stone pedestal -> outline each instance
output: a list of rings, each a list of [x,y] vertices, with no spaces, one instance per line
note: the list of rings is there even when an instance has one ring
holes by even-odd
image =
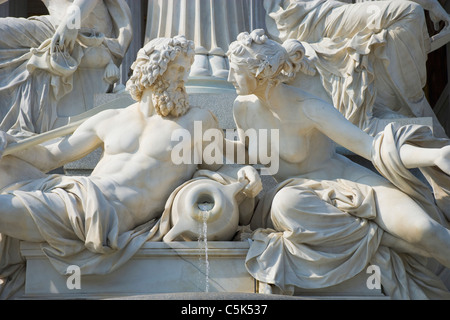
[[[72,281],[70,276],[63,276],[56,272],[42,251],[39,244],[22,243],[21,252],[27,260],[26,282],[24,298],[32,299],[51,298],[58,299],[71,298],[85,298],[92,299],[168,293],[195,292],[223,292],[256,293],[256,283],[246,270],[244,263],[249,246],[248,242],[210,242],[207,246],[207,264],[205,256],[205,247],[203,243],[192,242],[154,243],[150,242],[144,245],[132,259],[119,269],[107,275],[98,276],[92,275],[86,276],[80,275],[80,289],[70,289],[67,283]]]
[[[247,241],[236,242],[208,242],[206,252],[204,243],[198,242],[174,242],[170,243],[154,242],[146,243],[130,261],[112,273],[100,276],[79,274],[79,288],[73,288],[75,273],[65,276],[58,274],[40,248],[40,244],[22,242],[20,251],[27,262],[25,289],[22,299],[106,299],[110,298],[131,299],[148,299],[162,297],[169,298],[174,295],[182,293],[195,300],[198,293],[203,297],[214,297],[219,296],[223,299],[227,299],[227,295],[246,294],[247,299],[251,295],[252,299],[268,299],[265,295],[257,295],[260,284],[252,278],[245,268],[245,259],[250,245]],[[354,278],[339,285],[324,289],[316,290],[298,289],[294,295],[297,297],[320,299],[387,299],[380,289],[369,290],[366,284],[367,280],[370,275],[363,272]]]

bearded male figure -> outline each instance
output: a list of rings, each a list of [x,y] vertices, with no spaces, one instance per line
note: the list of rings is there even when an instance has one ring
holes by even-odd
[[[69,263],[79,265],[83,275],[108,273],[124,263],[148,240],[150,232],[165,209],[166,202],[172,192],[179,186],[190,179],[199,167],[194,162],[176,165],[171,161],[171,152],[177,143],[171,140],[173,130],[183,129],[193,133],[194,121],[201,121],[204,129],[217,128],[217,121],[209,111],[189,107],[184,86],[194,56],[193,43],[182,36],[172,38],[162,38],[154,39],[141,49],[133,66],[134,74],[126,85],[132,96],[138,102],[124,109],[104,111],[87,120],[71,135],[56,143],[45,146],[39,145],[3,158],[0,163],[0,198],[0,278],[11,277],[13,270],[10,262],[18,262],[8,254],[4,254],[10,238],[34,242],[45,242],[49,244],[44,251],[58,271],[63,272]],[[81,157],[102,146],[104,155],[89,177],[78,177],[43,174]],[[246,177],[249,181],[246,194],[258,191],[261,183],[255,169],[250,166],[234,171],[241,177]],[[193,140],[188,147],[194,152],[202,152],[202,146],[197,146]],[[220,168],[220,164],[200,167],[214,170]],[[8,136],[3,133],[3,147]],[[8,176],[4,172],[15,173]]]

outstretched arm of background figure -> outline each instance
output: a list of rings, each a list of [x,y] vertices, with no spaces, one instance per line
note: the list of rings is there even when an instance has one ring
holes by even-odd
[[[61,23],[58,27],[52,39],[51,46],[52,53],[58,50],[62,50],[66,49],[71,53],[73,49],[78,35],[79,28],[81,28],[81,25],[77,26],[76,22],[82,24],[83,20],[87,17],[101,0],[76,0],[67,8],[65,13],[60,13],[65,16]]]

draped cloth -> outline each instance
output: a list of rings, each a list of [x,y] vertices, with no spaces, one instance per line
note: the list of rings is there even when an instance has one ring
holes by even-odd
[[[113,194],[105,195],[100,186],[92,178],[58,175],[50,175],[44,178],[20,183],[0,191],[1,194],[12,194],[21,202],[33,219],[45,241],[41,246],[43,252],[57,271],[63,275],[67,274],[67,268],[71,265],[77,265],[82,275],[104,275],[112,272],[130,260],[146,241],[161,241],[173,226],[171,215],[172,204],[179,191],[198,179],[211,179],[223,184],[230,184],[233,180],[225,175],[200,169],[192,178],[173,190],[168,191],[168,198],[159,218],[151,220],[131,230],[120,232],[120,215],[133,215]],[[25,262],[20,254],[20,241],[16,239],[0,234],[0,279],[7,279],[6,283],[0,286],[0,298],[6,299],[22,294],[25,278]],[[109,185],[108,190],[116,190],[119,186]]]
[[[246,259],[246,266],[250,274],[260,281],[276,285],[285,293],[293,294],[296,287],[312,289],[323,288],[339,284],[365,271],[369,265],[378,265],[381,271],[381,283],[386,294],[393,299],[450,299],[450,294],[440,279],[429,269],[428,260],[422,257],[396,252],[392,249],[379,244],[384,231],[373,221],[377,214],[375,202],[376,192],[369,186],[350,180],[314,180],[302,175],[284,181],[267,194],[258,205],[255,214],[262,217],[265,227],[254,232],[253,241]],[[433,185],[440,205],[436,205],[432,193],[423,182],[410,173],[400,161],[399,150],[404,143],[420,144],[448,145],[448,140],[437,141],[425,127],[409,126],[396,130],[390,125],[376,137],[372,156],[374,165],[389,180],[423,207],[431,217],[448,227],[449,194],[450,177],[437,168],[428,168],[424,171],[433,171],[427,175]]]
[[[133,214],[116,199],[110,195],[106,197],[100,188],[88,177],[74,177],[59,175],[50,175],[46,178],[25,182],[21,185],[14,185],[14,190],[3,190],[2,194],[12,194],[21,202],[34,221],[45,241],[42,245],[42,250],[59,273],[65,275],[69,265],[78,265],[82,274],[103,274],[111,272],[130,259],[133,255],[147,240],[149,231],[156,222],[151,221],[130,231],[119,233],[120,222],[118,214]],[[0,250],[0,279],[11,275],[18,278],[18,272],[23,270],[23,261],[18,250],[18,240],[2,235]],[[23,286],[24,279],[22,274],[21,281],[15,282],[7,281],[5,288],[0,288],[0,297],[9,298]],[[118,187],[111,184],[111,188]]]
[[[405,1],[381,1],[347,4],[337,1],[313,0],[308,1],[290,0],[265,0],[264,4],[267,12],[266,25],[270,36],[279,41],[294,39],[304,42],[308,58],[312,61],[319,74],[323,86],[335,107],[349,120],[373,136],[384,129],[385,122],[379,119],[414,117],[429,117],[436,118],[423,92],[426,82],[426,63],[430,42],[423,9],[416,3]],[[445,136],[437,120],[435,121],[436,133],[440,136]]]
[[[129,25],[130,13],[127,4],[122,0],[104,0],[113,24],[111,28],[111,34],[104,35],[103,42],[99,35],[92,36],[88,33],[96,34],[95,30],[81,29],[78,39],[73,52],[59,51],[55,53],[51,53],[50,43],[56,29],[45,16],[39,16],[28,18],[0,18],[0,31],[2,35],[0,39],[0,130],[5,131],[11,130],[14,134],[22,133],[26,135],[45,132],[53,129],[57,123],[59,102],[73,91],[74,87],[85,92],[74,92],[75,100],[71,100],[71,104],[79,104],[82,112],[87,108],[94,107],[87,102],[97,93],[105,93],[110,84],[103,80],[104,70],[92,70],[79,68],[83,58],[89,53],[91,42],[97,36],[101,43],[96,45],[110,56],[112,62],[119,65],[129,46],[131,30]],[[94,76],[97,80],[89,81]]]

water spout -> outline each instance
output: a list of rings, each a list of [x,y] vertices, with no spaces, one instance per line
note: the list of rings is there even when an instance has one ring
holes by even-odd
[[[197,205],[199,209],[203,212],[208,212],[212,210],[214,206],[214,203],[205,201],[206,202],[198,203],[198,205]]]

